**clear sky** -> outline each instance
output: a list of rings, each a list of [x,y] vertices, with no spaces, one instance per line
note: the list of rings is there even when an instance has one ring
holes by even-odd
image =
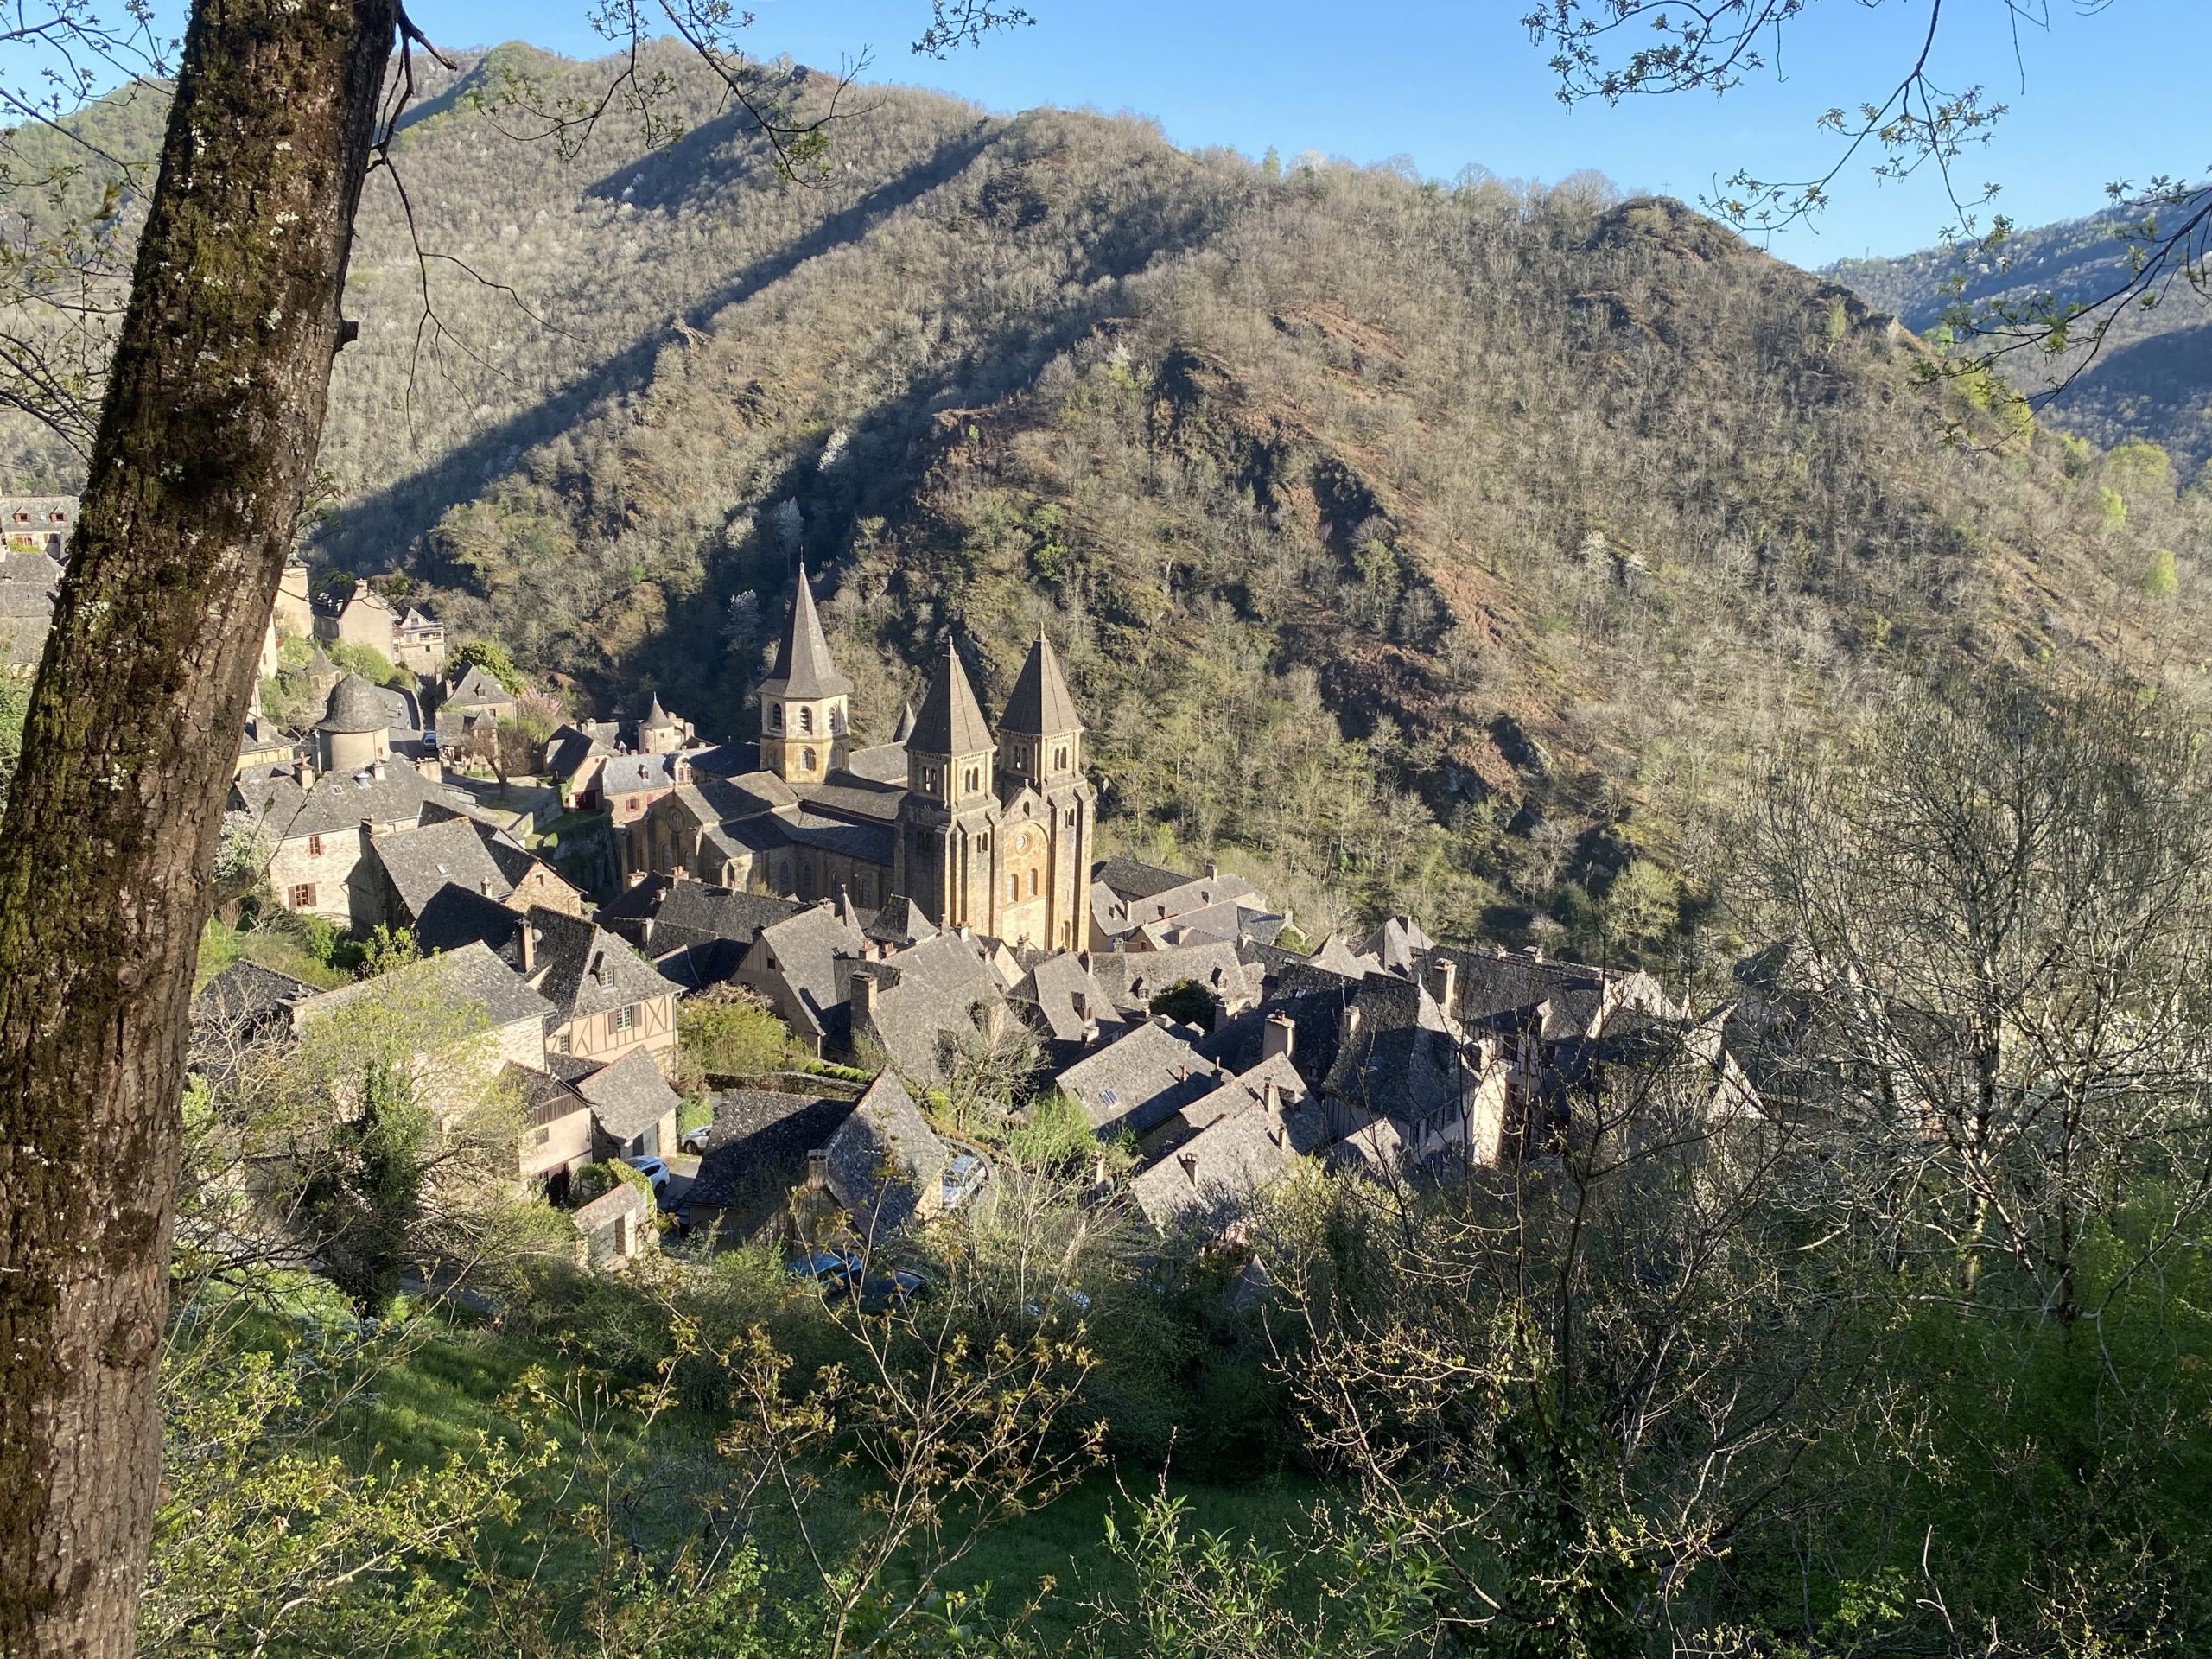
[[[1503,176],[1550,181],[1592,167],[1624,186],[1696,199],[1739,168],[1774,177],[1825,164],[1830,148],[1813,125],[1818,113],[1885,92],[1915,52],[1930,0],[1815,0],[1786,41],[1783,80],[1769,78],[1719,99],[1681,95],[1618,108],[1561,108],[1548,65],[1517,23],[1529,0],[1029,0],[1038,22],[943,62],[910,56],[908,44],[927,21],[926,0],[753,0],[755,47],[827,68],[865,48],[874,53],[871,78],[931,85],[1005,112],[1044,104],[1151,115],[1177,144],[1319,152],[1364,162],[1408,156],[1424,174],[1448,177],[1472,162]],[[1952,0],[1935,72],[1948,86],[1981,83],[2012,107],[1993,147],[1966,160],[1970,181],[2001,181],[2000,208],[2029,225],[2094,210],[2107,181],[2204,171],[2212,145],[2194,133],[2212,47],[2212,0],[2047,0],[2048,26],[2021,26],[2017,59],[2005,0]],[[1838,200],[1816,227],[1777,238],[1775,251],[1808,265],[1849,255],[1902,252],[1933,241],[1945,211],[1931,185],[1884,183],[1859,166],[1838,181]],[[523,10],[508,0],[416,0],[410,10],[434,39],[464,46],[518,37],[575,55],[594,54],[582,4],[558,0]]]

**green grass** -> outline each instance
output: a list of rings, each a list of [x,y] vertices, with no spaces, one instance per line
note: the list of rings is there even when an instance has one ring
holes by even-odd
[[[353,976],[316,956],[308,945],[304,928],[277,922],[268,927],[246,930],[232,927],[212,917],[203,930],[195,974],[195,989],[238,961],[246,960],[326,990],[350,982]]]

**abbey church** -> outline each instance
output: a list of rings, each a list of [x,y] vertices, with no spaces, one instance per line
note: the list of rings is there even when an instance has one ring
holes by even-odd
[[[760,712],[759,749],[738,746],[688,755],[684,777],[632,825],[622,851],[627,873],[681,874],[723,887],[810,900],[847,895],[855,906],[876,910],[901,897],[935,927],[964,928],[1020,946],[1066,950],[1084,944],[1096,796],[1084,773],[1084,728],[1050,643],[1040,635],[1031,649],[995,727],[987,720],[956,652],[947,642],[919,710],[908,709],[890,743],[856,747],[849,719],[852,684],[835,666],[803,568],[772,669],[753,694]]]

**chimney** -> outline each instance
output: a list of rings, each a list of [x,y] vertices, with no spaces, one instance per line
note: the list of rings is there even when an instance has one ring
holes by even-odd
[[[673,867],[671,880],[675,882],[682,882],[687,879],[687,869],[683,864],[677,864]]]
[[[1219,868],[1217,861],[1209,860],[1205,864],[1205,877],[1210,880],[1217,880],[1219,877]]]
[[[826,1148],[817,1148],[808,1151],[807,1186],[819,1192],[828,1187],[828,1153]]]
[[[649,873],[643,869],[632,871],[625,879],[624,886],[626,890],[632,889],[644,883]]]
[[[1087,990],[1078,989],[1072,994],[1073,1011],[1079,1020],[1088,1021],[1090,1018],[1090,999]]]
[[[480,879],[479,887],[480,894],[488,898],[493,896],[492,890],[492,882],[489,877]]]
[[[385,780],[387,774],[387,766],[385,760],[380,757],[373,760],[370,769],[372,778],[378,783]]]
[[[1440,953],[1431,958],[1429,964],[1430,992],[1439,1006],[1447,1015],[1453,1014],[1456,987],[1456,963],[1450,957]]]
[[[1355,1043],[1360,1023],[1360,1012],[1356,1004],[1347,1002],[1342,1009],[1339,1023],[1339,1043],[1341,1048],[1349,1048]]]
[[[303,789],[310,787],[314,780],[315,774],[312,766],[305,755],[296,758],[293,772],[296,783]]]
[[[525,979],[535,972],[535,948],[537,941],[537,931],[525,917],[519,932],[522,972]]]
[[[1283,1144],[1287,1128],[1287,1120],[1274,1078],[1263,1078],[1261,1102],[1261,1107],[1265,1117],[1267,1131],[1271,1141],[1279,1147]]]
[[[1263,1022],[1262,1062],[1281,1057],[1287,1059],[1293,1056],[1295,1031],[1294,1024],[1287,1014],[1279,1012],[1268,1016]]]
[[[856,1028],[862,1020],[872,1020],[880,984],[877,969],[872,966],[860,966],[854,969],[850,983],[849,1003],[851,1018]]]

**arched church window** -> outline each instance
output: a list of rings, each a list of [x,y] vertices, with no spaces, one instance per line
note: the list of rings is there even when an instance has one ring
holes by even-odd
[[[771,703],[768,709],[769,723],[772,729],[781,730],[783,724],[783,712],[781,704]]]
[[[1029,874],[1029,891],[1032,897],[1039,896],[1040,889],[1040,872],[1033,868]]]
[[[922,772],[922,787],[925,791],[934,792],[938,785],[938,776],[935,767],[924,767]]]
[[[813,729],[813,712],[810,707],[802,706],[798,711],[798,728],[803,733],[810,734]]]
[[[972,793],[976,792],[980,788],[980,768],[969,767],[965,772],[963,784],[964,792]]]
[[[1020,884],[1018,875],[1009,875],[1007,883],[1008,891],[1007,896],[1009,902],[1016,900],[1020,898]]]
[[[1053,767],[1055,771],[1065,771],[1068,766],[1068,748],[1065,746],[1056,747],[1054,751]]]
[[[817,751],[810,746],[803,750],[803,764],[804,768],[810,771],[815,768],[817,763]]]
[[[787,893],[791,889],[791,869],[788,860],[779,860],[776,868],[776,880],[779,891]]]

